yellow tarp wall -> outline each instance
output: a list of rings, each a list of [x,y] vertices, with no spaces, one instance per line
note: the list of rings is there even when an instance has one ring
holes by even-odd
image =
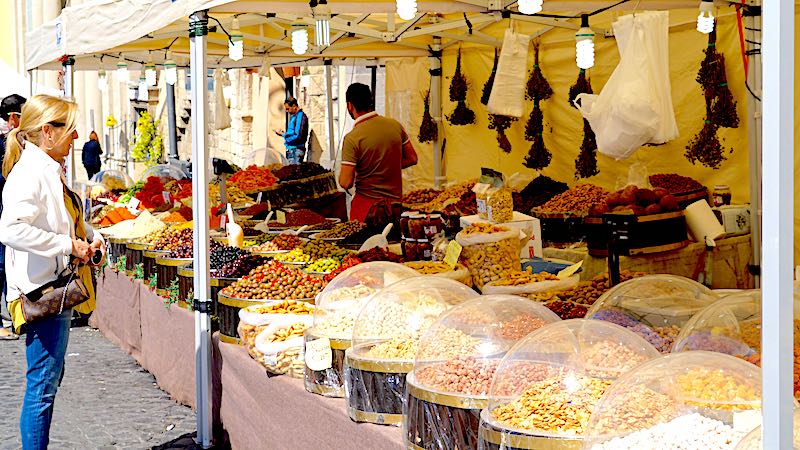
[[[676,173],[693,177],[710,188],[719,183],[731,186],[734,202],[740,204],[749,202],[747,94],[735,15],[721,16],[718,22],[717,48],[725,55],[728,82],[737,104],[740,126],[736,129],[720,129],[718,134],[723,145],[732,150],[718,170],[692,164],[683,156],[687,142],[702,128],[705,108],[701,89],[695,79],[708,39],[695,30],[696,11],[674,11],[670,12],[670,23],[679,25],[670,29],[669,53],[673,103],[680,134],[677,139],[657,147],[644,147],[626,161],[617,161],[598,154],[599,175],[585,180],[576,180],[574,162],[578,155],[582,137],[582,120],[579,112],[567,104],[568,90],[579,74],[574,59],[574,33],[569,30],[552,30],[541,37],[540,67],[554,90],[554,96],[541,104],[545,122],[544,142],[553,156],[551,164],[541,173],[572,185],[589,181],[612,191],[625,178],[632,163],[645,164],[649,173]],[[493,50],[486,46],[465,43],[462,47],[462,67],[470,85],[467,104],[477,114],[477,124],[453,127],[446,119],[443,127],[446,140],[444,168],[449,183],[478,177],[481,167],[492,167],[510,175],[519,171],[531,178],[537,173],[522,166],[530,145],[524,138],[525,116],[505,131],[514,147],[509,155],[497,147],[495,131],[488,129],[488,115],[480,100],[482,89],[491,71]],[[423,112],[423,95],[429,83],[427,58],[395,60],[387,64],[387,113],[401,121],[415,140]],[[615,39],[597,36],[596,41],[596,65],[588,72],[595,93],[599,93],[619,61]],[[416,142],[420,163],[406,174],[407,188],[430,187],[433,183],[432,146]],[[443,57],[443,113],[448,116],[456,106],[449,100],[448,89],[455,67],[458,47],[445,49]],[[610,28],[615,16],[604,14],[593,18],[592,25]],[[507,25],[505,21],[482,30],[500,39]],[[520,32],[529,34],[541,26],[518,22],[513,25]],[[800,137],[800,114],[796,114],[796,142]],[[795,244],[796,259],[800,260],[800,246]],[[800,51],[796,50],[796,65],[800,68]],[[800,181],[800,161],[796,166],[796,178]],[[800,199],[799,181],[795,190],[796,199]],[[529,65],[533,64],[532,45],[529,52]],[[796,217],[796,229],[800,231],[800,220]],[[532,101],[527,101],[527,113],[532,107]],[[720,15],[733,10],[721,9]]]

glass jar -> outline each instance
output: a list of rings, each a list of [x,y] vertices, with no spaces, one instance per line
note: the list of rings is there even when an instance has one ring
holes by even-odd
[[[715,185],[712,196],[714,205],[716,207],[725,206],[731,204],[732,196],[730,189],[728,185]]]
[[[400,222],[401,234],[402,238],[406,238],[410,237],[409,222],[411,217],[418,214],[418,211],[406,211],[401,214]]]
[[[414,239],[405,239],[401,244],[402,253],[405,259],[409,261],[416,261],[420,259],[419,257],[416,240]]]
[[[433,252],[433,246],[430,240],[424,239],[418,239],[416,245],[416,249],[418,256],[417,260],[424,260],[428,261],[432,260]]]
[[[444,222],[442,218],[441,214],[430,214],[425,222],[423,229],[424,237],[430,239],[444,231]]]
[[[413,239],[420,239],[425,238],[425,234],[424,229],[427,218],[425,214],[410,215],[408,224],[409,232],[408,238]]]

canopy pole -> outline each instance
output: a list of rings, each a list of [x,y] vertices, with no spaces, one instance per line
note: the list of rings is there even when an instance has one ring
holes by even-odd
[[[174,85],[166,82],[166,93],[168,121],[169,147],[169,159],[179,159],[177,144],[176,110],[175,105],[175,92]]]
[[[208,26],[208,11],[199,11],[190,15],[189,31],[190,43],[192,157],[193,219],[193,246],[195,250],[193,257],[194,278],[195,344],[196,366],[196,408],[197,442],[205,449],[212,447],[211,374],[211,350],[210,311],[211,307],[209,278],[210,274],[209,247],[209,207],[208,188],[209,182],[207,140],[207,63],[206,59]]]
[[[762,195],[760,178],[762,159],[762,103],[752,95],[748,94],[747,112],[748,116],[749,166],[750,193],[751,233],[752,259],[751,264],[756,289],[761,286],[761,215]],[[763,95],[759,92],[762,86],[762,69],[761,56],[759,52],[748,53],[747,60],[748,65],[747,82],[749,86],[757,91],[755,95]],[[745,22],[748,32],[748,50],[754,50],[756,46],[749,42],[761,42],[760,31],[754,30],[761,30],[761,16],[746,14]]]
[[[793,304],[794,180],[794,34],[795,2],[791,0],[775,0],[762,3],[763,112],[762,135],[763,149],[762,190],[769,194],[763,197],[763,235],[762,312],[763,316],[762,339],[762,371],[763,449],[791,449],[793,440]]]
[[[331,168],[336,167],[336,140],[334,122],[334,107],[333,100],[332,77],[332,61],[326,59],[324,62],[324,66],[326,85],[327,108],[326,112],[327,116],[328,136],[329,156],[331,163]]]
[[[438,129],[437,137],[433,144],[433,166],[434,170],[433,179],[435,189],[440,189],[446,180],[443,170],[442,146],[443,130],[441,125],[442,121],[441,100],[442,71],[441,60],[442,51],[441,48],[441,38],[434,37],[429,59],[431,80],[430,85],[431,113]]]
[[[63,74],[64,97],[68,99],[74,100],[74,68],[75,60],[73,56],[67,55],[62,62],[63,70],[64,76]],[[74,142],[67,161],[67,168],[66,172],[67,184],[70,188],[74,188],[75,172],[75,155]]]

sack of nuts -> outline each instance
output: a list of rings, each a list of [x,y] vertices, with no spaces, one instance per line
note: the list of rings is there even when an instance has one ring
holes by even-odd
[[[255,355],[250,354],[257,360],[270,372],[276,374],[287,374],[293,377],[302,378],[304,374],[304,361],[302,357],[303,341],[304,332],[314,324],[311,316],[286,315],[285,317],[277,319],[263,329],[255,339]]]
[[[520,257],[520,247],[525,239],[524,235],[518,231],[501,226],[484,223],[476,223],[465,228],[457,234],[456,240],[463,248],[461,256],[463,262],[471,273],[475,286],[481,290],[486,283],[499,280],[506,274],[519,271],[521,266]]]
[[[493,281],[485,285],[483,289],[483,294],[488,295],[496,294],[519,295],[525,295],[544,291],[568,289],[577,286],[580,280],[580,275],[575,275],[561,279],[554,275],[545,272],[536,274],[525,271],[509,272],[498,281]]]

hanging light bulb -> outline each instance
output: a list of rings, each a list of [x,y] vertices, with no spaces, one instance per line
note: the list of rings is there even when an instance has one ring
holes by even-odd
[[[307,28],[303,25],[292,25],[292,31],[291,36],[292,48],[295,54],[299,55],[304,54],[308,51],[309,45]]]
[[[543,0],[518,0],[518,11],[523,14],[527,15],[531,15],[536,14],[542,11],[543,7]]]
[[[140,101],[148,101],[149,97],[149,93],[148,88],[147,81],[145,76],[140,76],[139,80],[138,91],[138,95],[137,99]]]
[[[100,69],[98,72],[98,86],[97,86],[99,91],[104,92],[106,91],[108,86],[107,77],[106,71],[104,69]]]
[[[311,74],[307,66],[305,66],[301,73],[300,83],[301,87],[305,88],[309,88],[310,84]]]
[[[243,57],[243,36],[241,33],[238,18],[233,18],[232,30],[231,35],[229,41],[229,58],[234,61],[240,61]]]
[[[398,14],[402,20],[410,20],[414,19],[418,11],[417,4],[417,0],[396,0],[396,6]]]
[[[315,22],[315,43],[317,47],[324,47],[330,45],[330,22],[331,12],[326,0],[321,0],[316,6],[312,7],[312,11]]]
[[[120,59],[116,66],[116,72],[119,78],[126,81],[128,80],[128,66],[125,60],[124,59]]]
[[[166,83],[170,85],[175,85],[177,81],[177,67],[176,62],[172,60],[170,51],[168,52],[164,63],[162,72],[164,76]]]
[[[591,28],[589,28],[588,15],[584,14],[582,18],[581,28],[577,31],[575,36],[576,40],[576,62],[578,67],[585,70],[594,66],[595,55],[594,42],[594,38],[595,34]]]
[[[156,67],[152,60],[152,57],[150,57],[144,67],[145,71],[145,75],[146,81],[148,86],[156,86],[157,82],[157,76]]]
[[[704,34],[708,34],[712,32],[714,28],[714,14],[713,16],[714,5],[712,1],[701,1],[699,8],[700,12],[697,18],[697,31],[698,31]]]

